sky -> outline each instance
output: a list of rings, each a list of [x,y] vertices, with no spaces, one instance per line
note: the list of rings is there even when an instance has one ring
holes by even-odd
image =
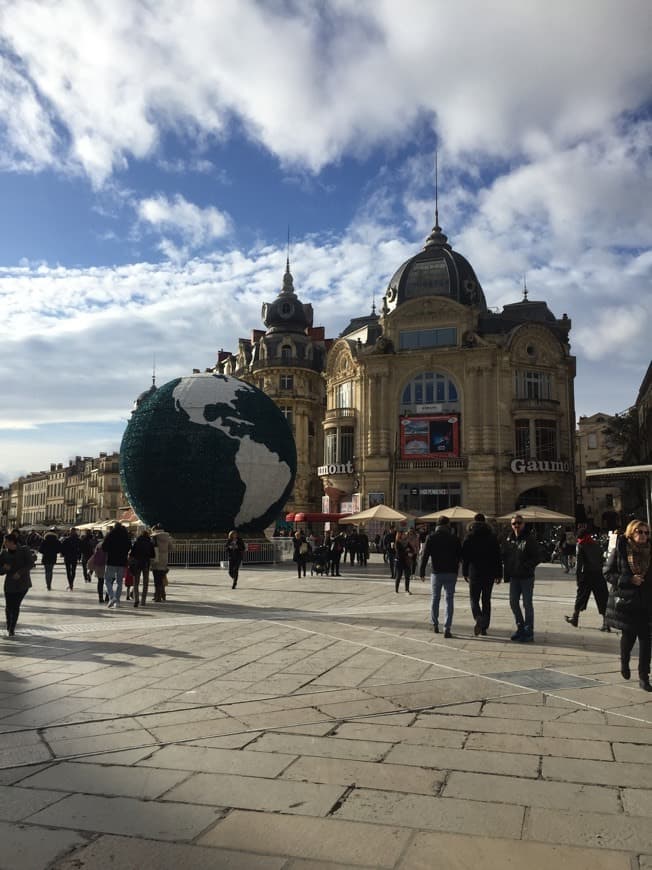
[[[453,247],[471,261],[492,309],[520,299],[525,279],[530,297],[572,318],[571,349],[577,358],[576,414],[615,413],[632,405],[650,360],[652,313],[652,19],[648,0],[495,0],[487,4],[471,0],[183,0],[0,0],[0,280],[4,333],[0,346],[0,484],[77,456],[117,450],[135,397],[150,384],[154,366],[158,385],[214,364],[219,349],[236,350],[238,339],[261,327],[261,303],[273,300],[281,288],[289,242],[295,290],[331,338],[380,300],[395,269],[420,249],[434,222],[434,163],[437,150],[439,220]]]

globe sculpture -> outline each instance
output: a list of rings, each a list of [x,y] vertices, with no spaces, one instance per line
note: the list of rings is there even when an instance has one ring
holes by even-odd
[[[145,524],[161,523],[166,529],[178,533],[222,533],[235,528],[248,533],[260,533],[278,517],[293,486],[296,470],[296,448],[291,430],[284,416],[274,402],[260,390],[238,379],[218,374],[202,373],[170,381],[151,393],[133,412],[123,437],[120,452],[120,471],[123,488],[135,513]]]

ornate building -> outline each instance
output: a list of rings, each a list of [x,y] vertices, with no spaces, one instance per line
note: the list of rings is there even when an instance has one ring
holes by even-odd
[[[571,323],[565,314],[558,320],[544,302],[530,301],[525,288],[522,300],[496,313],[488,309],[480,282],[468,261],[450,246],[437,221],[422,250],[401,265],[390,281],[379,314],[354,319],[330,349],[326,370],[327,404],[324,418],[325,454],[320,473],[328,500],[326,510],[363,509],[380,501],[417,515],[459,504],[496,516],[527,504],[538,504],[573,514],[575,504],[573,474],[575,361],[568,340]]]
[[[322,487],[317,472],[323,453],[323,422],[325,403],[325,386],[323,378],[327,352],[332,341],[325,338],[324,327],[313,327],[313,305],[302,303],[295,292],[288,258],[281,291],[275,300],[262,306],[262,320],[267,330],[254,330],[250,339],[240,338],[237,354],[220,351],[214,371],[240,378],[258,387],[276,402],[292,427],[297,449],[297,472],[294,490],[286,506],[289,511],[315,512],[321,510]]]

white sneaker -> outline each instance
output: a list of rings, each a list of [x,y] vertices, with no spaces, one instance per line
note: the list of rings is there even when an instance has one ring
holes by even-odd
[[[119,600],[115,600],[114,603],[114,607],[117,608],[120,606],[120,602]]]
[[[114,600],[112,598],[108,603],[107,607],[109,608],[113,608],[115,604]]]

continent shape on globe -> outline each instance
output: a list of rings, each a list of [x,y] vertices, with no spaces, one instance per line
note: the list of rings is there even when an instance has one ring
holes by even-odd
[[[123,437],[120,454],[122,483],[131,506],[142,521],[150,525],[157,522],[178,533],[224,532],[236,527],[249,533],[260,532],[278,517],[291,491],[296,471],[296,450],[291,430],[283,414],[271,399],[255,387],[235,378],[211,373],[201,373],[171,381],[152,393],[133,413]]]

